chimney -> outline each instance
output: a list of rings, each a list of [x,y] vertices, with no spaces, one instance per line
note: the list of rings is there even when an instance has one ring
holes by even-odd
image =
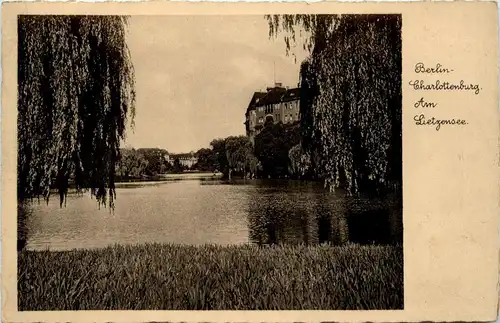
[[[280,87],[281,88],[282,87],[282,83],[280,81],[279,83],[275,83],[275,87]]]

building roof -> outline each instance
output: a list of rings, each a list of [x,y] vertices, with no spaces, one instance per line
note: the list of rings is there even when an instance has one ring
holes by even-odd
[[[248,106],[246,114],[247,112],[247,115],[250,110],[254,110],[256,105],[261,99],[267,95],[267,93],[265,92],[254,92],[254,93]]]
[[[255,106],[261,99],[267,95],[267,93],[265,92],[255,92],[250,102],[249,106]]]
[[[300,97],[300,88],[293,88],[295,89],[291,89],[287,90],[283,97],[282,96],[281,101],[285,102],[289,101],[298,100]]]
[[[300,88],[287,89],[279,86],[276,87],[268,88],[266,93],[262,92],[255,92],[251,100],[247,109],[247,115],[250,110],[254,110],[256,107],[261,106],[283,102],[286,102],[300,99]]]
[[[258,106],[262,106],[276,103],[281,102],[281,98],[286,94],[287,90],[286,88],[279,87],[276,87],[272,88],[268,88],[268,90],[265,96],[258,101],[257,101],[255,105]]]

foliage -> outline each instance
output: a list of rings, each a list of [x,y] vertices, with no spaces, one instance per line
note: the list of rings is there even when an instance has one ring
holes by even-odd
[[[225,139],[218,138],[213,140],[210,144],[211,148],[215,156],[215,168],[219,171],[226,173],[228,172],[229,165],[226,154],[225,147]]]
[[[168,164],[165,157],[168,155],[168,151],[164,149],[154,148],[141,148],[136,151],[142,155],[147,162],[147,166],[144,170],[145,174],[149,176],[154,176],[165,173]]]
[[[374,310],[403,309],[403,247],[350,245],[342,246],[277,246],[261,248],[249,245],[237,246],[197,246],[148,244],[137,246],[116,246],[92,250],[78,250],[59,252],[43,251],[39,252],[25,251],[19,254],[18,279],[18,298],[19,310],[242,310]]]
[[[248,155],[246,162],[247,168],[251,175],[255,176],[257,173],[259,169],[259,161],[258,159],[253,152],[252,153]]]
[[[296,30],[302,28],[310,34],[305,43],[311,54],[301,67],[301,101],[302,131],[304,148],[312,154],[313,169],[324,177],[329,188],[344,187],[350,195],[366,191],[382,192],[401,188],[402,170],[401,112],[402,108],[401,81],[401,15],[286,15],[284,16],[268,16],[270,36],[275,36],[284,31],[292,35],[285,36],[286,50],[290,51],[290,41],[294,41]]]
[[[196,164],[192,167],[201,171],[214,171],[216,167],[216,157],[214,153],[211,149],[207,148],[202,148],[196,152],[194,157],[198,158],[198,160]]]
[[[211,144],[211,149],[212,155],[211,160],[215,161],[214,168],[222,172],[227,176],[230,172],[235,171],[243,172],[248,171],[255,173],[258,161],[256,159],[253,153],[253,147],[248,137],[244,136],[231,136],[221,139],[221,138],[212,140]]]
[[[138,178],[143,175],[148,165],[148,160],[145,159],[143,154],[140,154],[137,150],[133,149],[121,149],[121,158],[118,164],[116,175],[122,178]]]
[[[292,48],[292,44],[297,41],[297,30],[301,36],[303,33],[310,36],[303,39],[302,48],[310,52],[311,53],[323,51],[332,39],[330,36],[331,32],[335,29],[341,16],[339,15],[324,15],[326,14],[316,15],[300,14],[298,15],[266,15],[265,18],[267,19],[269,26],[269,37],[275,37],[282,32],[284,35],[284,40],[286,47],[286,53],[289,54]]]
[[[55,186],[59,193],[61,206],[65,198],[71,181],[78,190],[89,189],[101,204],[113,206],[115,167],[120,157],[120,141],[124,139],[127,120],[132,120],[135,112],[134,72],[125,38],[126,18],[118,16],[53,16],[26,16],[18,18],[18,196],[19,202],[41,196],[48,200],[51,186]]]
[[[290,163],[289,170],[292,175],[299,178],[306,176],[309,172],[311,167],[310,154],[304,151],[301,144],[297,144],[290,149],[288,155]]]
[[[271,122],[266,122],[264,128],[255,138],[255,154],[262,166],[264,175],[274,178],[281,177],[287,175],[290,161],[288,153],[291,148],[300,142],[300,137],[298,125],[285,125],[280,122],[275,124]]]
[[[172,172],[175,173],[182,173],[184,171],[184,167],[180,162],[179,158],[175,158],[173,163]]]
[[[225,139],[225,145],[226,155],[229,167],[236,170],[240,171],[244,171],[248,167],[250,162],[253,162],[253,147],[248,137],[244,136],[231,136]]]

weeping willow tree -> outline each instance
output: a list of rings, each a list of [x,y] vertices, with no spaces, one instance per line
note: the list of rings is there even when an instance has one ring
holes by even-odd
[[[118,16],[19,16],[18,24],[18,198],[20,202],[42,197],[48,201],[52,189],[58,191],[61,207],[65,200],[70,183],[79,191],[88,189],[101,205],[112,205],[115,197],[114,185],[115,165],[120,158],[120,141],[124,138],[127,120],[132,120],[135,112],[134,72],[126,42],[126,18]]]
[[[17,122],[18,142],[17,194],[18,202],[18,246],[26,242],[25,224],[28,211],[28,202],[35,198],[43,198],[48,202],[52,190],[58,191],[61,207],[65,202],[69,187],[73,184],[78,192],[89,189],[100,205],[114,207],[115,192],[114,188],[115,166],[120,158],[120,141],[124,139],[127,120],[133,121],[135,110],[134,73],[125,39],[126,18],[117,16],[18,16],[18,118]]]
[[[304,152],[300,143],[291,148],[288,153],[290,162],[289,169],[289,173],[293,176],[297,178],[301,178],[307,175],[309,171],[310,165],[310,155]]]
[[[332,189],[343,187],[350,195],[366,192],[383,192],[399,190],[402,180],[402,167],[401,112],[402,108],[401,79],[401,15],[290,15],[278,16],[267,16],[270,38],[283,34],[288,54],[300,35],[304,49],[308,50],[310,56],[301,64],[301,130],[303,148],[311,154],[314,171],[325,179],[325,184]]]

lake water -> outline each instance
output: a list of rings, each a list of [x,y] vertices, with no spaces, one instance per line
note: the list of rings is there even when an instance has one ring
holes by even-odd
[[[67,206],[60,208],[57,197],[52,198],[48,205],[43,202],[33,205],[33,213],[27,221],[28,231],[27,249],[47,249],[56,250],[104,247],[111,244],[136,244],[151,242],[189,244],[271,244],[275,243],[298,244],[310,244],[325,243],[342,244],[347,242],[387,244],[402,241],[402,212],[391,199],[380,200],[351,198],[328,192],[318,183],[293,181],[248,180],[229,183],[215,180],[184,180],[165,183],[137,185],[118,188],[114,214],[104,208],[99,209],[95,201],[88,195],[79,196],[75,195],[68,196]]]

